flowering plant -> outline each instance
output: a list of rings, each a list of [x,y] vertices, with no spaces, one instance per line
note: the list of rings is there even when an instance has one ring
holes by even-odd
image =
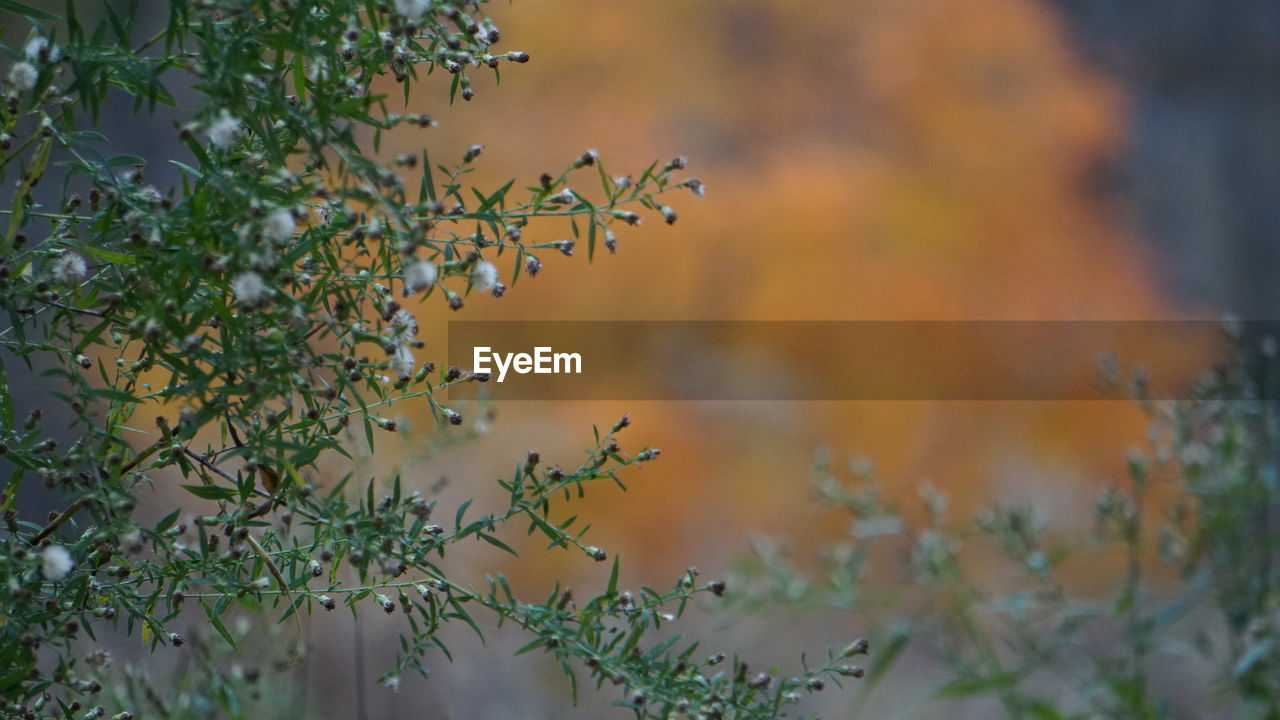
[[[478,590],[449,576],[439,562],[449,546],[474,538],[515,553],[498,535],[515,523],[595,562],[610,555],[583,540],[583,526],[551,518],[552,503],[658,456],[658,449],[622,450],[619,439],[628,417],[598,433],[582,464],[564,469],[527,454],[501,486],[510,499],[503,508],[469,516],[470,500],[448,512],[397,476],[360,483],[349,475],[327,486],[314,479],[321,459],[398,429],[387,408],[401,401],[424,402],[445,431],[468,420],[439,399],[440,390],[484,377],[427,361],[410,302],[441,302],[456,311],[483,294],[501,298],[522,275],[535,276],[549,255],[616,248],[617,232],[650,214],[672,224],[678,217],[664,199],[675,190],[703,194],[681,157],[626,176],[611,176],[593,150],[525,187],[469,188],[462,181],[484,151],[476,144],[438,165],[426,152],[378,158],[384,132],[435,125],[430,116],[391,112],[393,86],[473,100],[472,75],[527,63],[528,53],[498,50],[502,34],[478,4],[451,0],[169,0],[165,26],[152,37],[138,38],[134,7],[68,1],[60,14],[11,0],[0,6],[28,17],[30,32],[8,68],[0,117],[0,170],[17,180],[0,237],[0,305],[10,321],[0,334],[6,365],[16,358],[43,369],[72,419],[69,445],[45,432],[42,410],[21,411],[5,377],[0,403],[0,451],[13,469],[0,502],[4,517],[0,617],[0,715],[7,717],[179,717],[187,706],[111,680],[103,631],[113,627],[156,648],[188,644],[175,627],[195,613],[232,649],[246,638],[222,620],[233,604],[288,620],[343,605],[405,615],[399,659],[383,679],[391,684],[445,646],[438,630],[453,623],[479,628],[473,612],[515,623],[568,674],[621,685],[624,705],[638,716],[777,717],[786,701],[822,688],[824,678],[862,674],[845,660],[866,650],[857,645],[797,675],[749,674],[744,663],[714,670],[723,655],[696,656],[698,643],[645,639],[680,615],[695,594],[722,595],[726,585],[686,572],[666,592],[620,590],[616,557],[608,587],[579,599],[558,587],[545,601],[518,600],[500,575]],[[111,96],[131,97],[136,112],[173,108],[180,188],[158,188],[140,158],[114,154],[99,128]],[[205,677],[196,691],[232,716],[241,717],[239,693],[252,676]],[[190,500],[153,514],[138,509],[141,490],[176,477]],[[66,502],[44,519],[24,509],[35,480]],[[567,228],[570,239],[529,241],[525,232],[544,223]],[[171,88],[188,86],[200,101],[179,107]]]

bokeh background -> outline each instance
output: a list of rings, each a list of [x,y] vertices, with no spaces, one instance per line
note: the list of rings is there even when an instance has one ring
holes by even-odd
[[[590,146],[616,174],[682,154],[709,189],[704,200],[678,196],[679,223],[667,228],[656,218],[620,234],[618,255],[548,257],[538,278],[524,278],[502,299],[474,298],[463,312],[468,319],[611,320],[1132,320],[1217,317],[1274,318],[1280,250],[1280,9],[1266,0],[1128,0],[645,0],[522,0],[490,6],[507,50],[527,50],[533,62],[505,69],[500,87],[477,73],[475,100],[449,107],[446,77],[421,84],[407,111],[432,113],[439,127],[387,137],[382,155],[429,149],[436,159],[456,157],[472,142],[487,146],[472,181],[483,188],[558,170]],[[1124,477],[1126,448],[1144,442],[1146,416],[1127,401],[1064,403],[721,403],[511,402],[467,410],[466,441],[434,426],[424,407],[401,407],[403,432],[330,475],[400,471],[410,486],[442,486],[442,506],[471,496],[500,504],[495,484],[529,449],[568,466],[591,441],[591,427],[632,413],[624,448],[661,447],[662,460],[628,475],[629,491],[601,488],[582,502],[595,542],[623,559],[623,585],[666,586],[691,564],[708,577],[728,576],[755,536],[779,537],[800,561],[844,535],[847,521],[816,505],[808,469],[815,451],[874,459],[886,492],[914,508],[917,486],[926,481],[950,495],[953,515],[963,519],[991,501],[1035,504],[1056,529],[1084,528],[1098,487]],[[536,654],[511,658],[521,635],[497,630],[484,645],[466,633],[450,636],[455,662],[436,657],[431,679],[405,677],[399,688],[355,689],[388,666],[398,617],[366,612],[356,633],[349,618],[323,617],[311,626],[312,651],[295,687],[317,717],[366,717],[497,718],[595,718],[627,715],[605,707],[612,694],[586,691],[579,707],[568,708],[559,667]],[[690,631],[757,664],[796,668],[800,656],[875,630],[853,614],[766,609],[742,618],[695,610]],[[536,542],[518,565],[488,546],[448,559],[463,578],[506,571],[517,591],[544,597],[554,576],[586,589],[605,583],[609,569],[568,553],[542,554]],[[917,705],[919,681],[905,664],[877,692],[864,716],[989,717],[990,709]],[[416,308],[434,356],[443,360],[446,311],[434,301]],[[120,150],[164,160],[171,148],[153,145],[147,123],[134,120]],[[848,717],[855,693],[829,693],[809,708],[828,717]],[[524,237],[538,242],[566,237],[566,227],[534,225]]]
[[[554,258],[533,282],[520,282],[505,299],[470,302],[467,319],[658,320],[1162,319],[1275,316],[1280,159],[1280,10],[1268,2],[1083,2],[1071,0],[728,0],[603,3],[586,0],[524,0],[492,11],[510,48],[529,51],[534,62],[505,74],[500,89],[481,82],[474,102],[444,109],[442,91],[421,93],[413,105],[442,121],[429,137],[432,149],[487,145],[478,183],[533,177],[594,146],[614,173],[683,153],[708,188],[707,199],[678,201],[681,220],[670,229],[655,221],[621,234],[617,256]],[[1145,442],[1146,417],[1127,402],[1026,403],[504,403],[477,445],[416,456],[408,474],[447,475],[468,494],[502,473],[527,449],[570,459],[587,437],[586,426],[633,413],[625,444],[661,447],[662,461],[633,476],[625,496],[608,489],[586,499],[597,543],[624,557],[624,582],[665,584],[692,563],[709,575],[726,575],[757,534],[782,538],[799,559],[843,535],[846,521],[816,506],[807,467],[816,449],[874,459],[887,492],[914,508],[917,486],[926,481],[950,494],[954,516],[965,518],[990,501],[1033,504],[1063,531],[1087,526],[1096,489],[1124,477],[1126,448]],[[398,708],[420,697],[448,717],[505,717],[517,706],[538,717],[601,717],[598,699],[573,712],[562,709],[556,667],[521,657],[476,676],[464,662],[441,667],[438,678],[402,687]],[[836,638],[871,632],[852,614],[764,612],[734,623],[713,616],[702,627],[761,664],[819,652]],[[881,687],[868,713],[990,716],[991,708],[918,707],[919,676]],[[580,584],[602,583],[606,572],[566,556],[538,565]],[[824,697],[823,716],[847,717],[850,695]],[[432,306],[421,313],[432,328],[448,320]],[[525,237],[549,241],[565,235],[557,226]],[[404,438],[411,447],[426,446],[411,430]],[[520,577],[533,590],[546,579]],[[415,150],[418,134],[398,149]]]

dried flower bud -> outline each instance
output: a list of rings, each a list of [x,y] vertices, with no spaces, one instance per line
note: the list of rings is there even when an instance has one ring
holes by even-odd
[[[613,210],[612,215],[616,218],[624,221],[629,225],[638,225],[642,222],[640,216],[634,212],[621,210]]]
[[[842,658],[847,658],[856,655],[866,655],[869,651],[869,641],[864,638],[859,638],[853,642],[843,650],[840,656]]]

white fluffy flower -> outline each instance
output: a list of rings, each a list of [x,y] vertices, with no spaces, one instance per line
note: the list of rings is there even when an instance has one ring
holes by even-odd
[[[403,271],[404,291],[405,297],[431,287],[436,281],[438,276],[437,266],[429,261],[421,260],[408,264]]]
[[[208,139],[214,146],[224,150],[230,149],[239,141],[242,131],[241,122],[230,115],[227,111],[223,110],[221,114],[207,128]]]
[[[499,274],[497,269],[491,262],[480,260],[473,266],[471,274],[471,280],[473,288],[479,291],[488,291],[493,289],[499,282]]]
[[[391,319],[391,323],[396,339],[402,341],[407,341],[411,340],[416,336],[418,329],[418,324],[414,315],[406,310],[402,309],[395,312]]]
[[[39,78],[39,71],[35,66],[28,62],[18,62],[12,67],[8,76],[9,83],[20,90],[24,91],[28,91],[34,88]]]
[[[411,378],[415,370],[416,360],[410,348],[407,345],[401,344],[396,347],[395,353],[392,356],[390,364],[391,369],[396,373],[398,379]]]
[[[430,6],[430,0],[395,0],[394,6],[397,13],[408,18],[416,18],[420,17],[426,13]]]
[[[24,54],[27,59],[33,62],[40,61],[43,52],[45,55],[45,59],[53,60],[57,59],[57,47],[51,47],[47,39],[43,37],[37,36],[28,41],[24,48]]]
[[[296,222],[292,213],[288,208],[279,208],[268,214],[264,227],[264,233],[269,239],[280,242],[288,240],[293,234],[296,228]]]
[[[79,255],[69,251],[65,251],[53,264],[52,271],[55,278],[60,284],[68,287],[77,285],[85,279],[88,271],[86,261]]]
[[[238,300],[245,305],[254,306],[261,302],[266,295],[268,290],[262,277],[254,271],[241,273],[233,280],[232,288]]]
[[[44,577],[50,581],[59,581],[65,578],[74,567],[74,563],[69,552],[61,545],[50,545],[41,551],[42,569]]]

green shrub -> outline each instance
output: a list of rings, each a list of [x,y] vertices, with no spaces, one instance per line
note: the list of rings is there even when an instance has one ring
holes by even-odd
[[[404,615],[400,660],[382,679],[393,684],[444,645],[438,630],[447,625],[478,626],[475,613],[515,624],[571,677],[618,685],[621,705],[638,716],[777,717],[787,700],[821,688],[823,676],[855,673],[839,655],[794,677],[747,673],[745,663],[719,663],[691,641],[655,631],[678,618],[695,594],[723,594],[725,585],[686,573],[666,591],[623,592],[614,578],[595,595],[572,597],[557,587],[545,600],[517,600],[500,574],[478,589],[449,577],[437,562],[451,545],[477,539],[509,551],[502,529],[529,530],[591,562],[609,562],[607,551],[586,543],[584,521],[551,521],[550,508],[659,455],[657,449],[622,450],[619,439],[627,418],[597,434],[581,465],[561,469],[530,453],[501,484],[510,501],[497,509],[443,507],[395,477],[314,485],[307,473],[344,448],[338,437],[350,429],[370,447],[397,427],[389,408],[400,401],[424,402],[446,433],[472,420],[438,401],[444,388],[485,378],[425,361],[416,320],[402,303],[421,300],[459,308],[481,294],[500,296],[556,254],[614,246],[615,228],[677,217],[664,199],[673,191],[701,195],[701,182],[681,176],[683,157],[615,178],[592,150],[571,157],[562,172],[482,190],[463,183],[484,150],[480,145],[378,159],[383,133],[401,127],[429,128],[435,119],[391,110],[419,90],[472,100],[472,73],[511,71],[531,58],[511,50],[478,3],[449,0],[171,0],[162,31],[139,38],[137,3],[68,1],[59,13],[4,0],[0,8],[29,18],[24,46],[10,50],[0,121],[3,180],[16,185],[0,240],[0,303],[10,322],[0,333],[5,362],[35,366],[74,419],[69,447],[48,438],[40,412],[18,412],[7,388],[0,400],[0,446],[13,471],[4,489],[0,565],[0,693],[4,717],[261,717],[243,697],[256,674],[224,669],[225,650],[185,641],[172,628],[180,616],[196,614],[232,649],[254,640],[222,620],[232,607],[247,607],[280,621],[341,606]],[[144,114],[170,105],[182,187],[164,191],[149,184],[141,158],[112,154],[112,142],[97,131],[110,99],[123,97]],[[184,674],[167,694],[142,675],[105,671],[111,627],[156,646],[188,647],[200,672]],[[182,507],[140,514],[138,490],[177,476],[197,511],[189,522]],[[35,481],[65,497],[64,510],[44,519],[19,511],[19,493]],[[533,223],[557,224],[574,240],[525,243],[522,230]],[[174,88],[199,98],[178,108]],[[388,77],[400,84],[393,97],[380,91]]]

